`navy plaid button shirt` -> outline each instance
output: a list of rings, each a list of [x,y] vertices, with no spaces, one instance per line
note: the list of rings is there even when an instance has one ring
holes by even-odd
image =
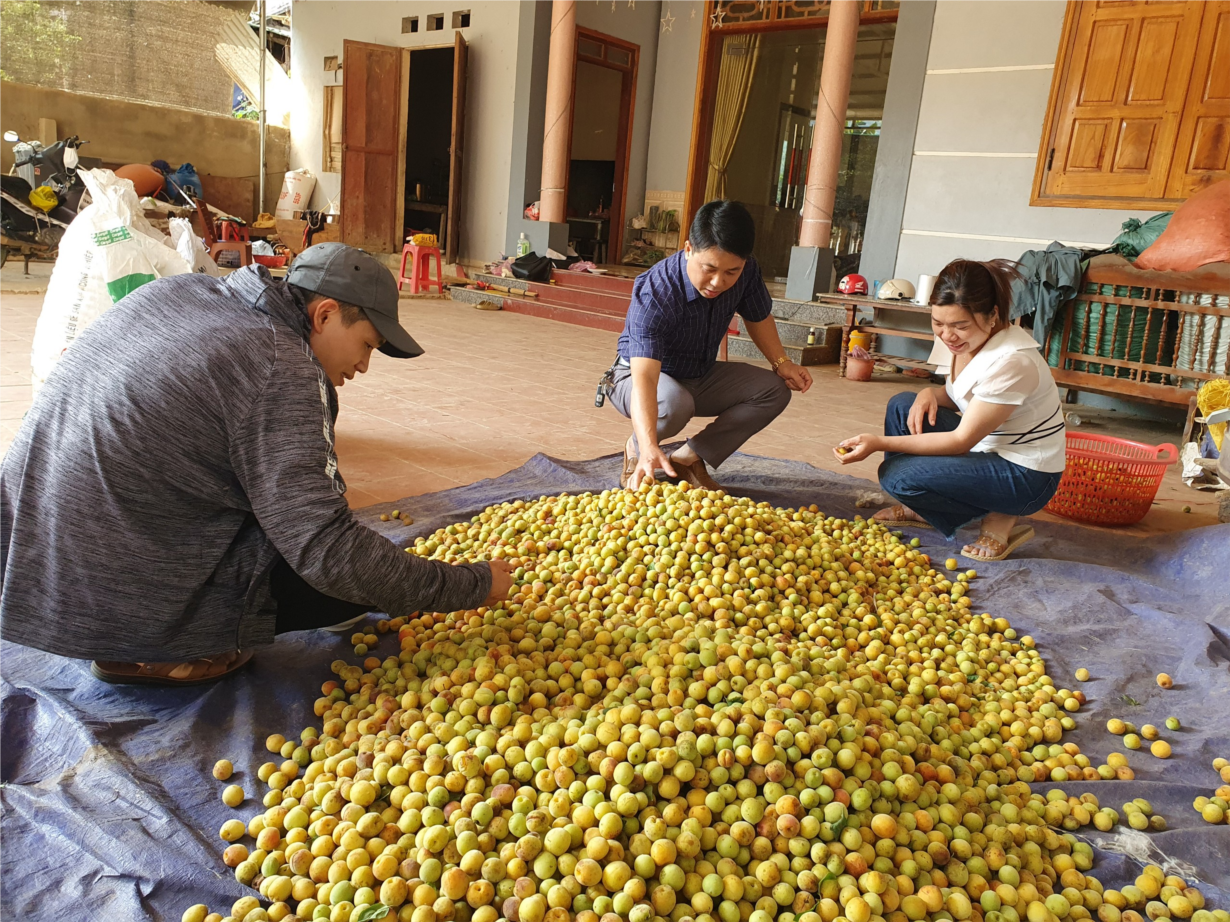
[[[771,300],[755,258],[749,258],[737,282],[715,299],[707,299],[692,285],[687,275],[684,251],[679,250],[636,278],[624,329],[618,343],[619,356],[626,360],[639,357],[655,359],[662,363],[661,372],[677,379],[700,378],[715,365],[718,349],[735,313],[752,323],[767,319],[771,313]]]

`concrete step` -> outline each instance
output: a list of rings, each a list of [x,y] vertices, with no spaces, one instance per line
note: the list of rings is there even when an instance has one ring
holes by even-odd
[[[454,301],[472,304],[477,304],[483,301],[489,301],[502,306],[505,300],[514,300],[500,295],[501,293],[480,291],[459,287],[449,288],[448,294],[449,298]]]
[[[624,329],[624,317],[603,312],[589,311],[577,308],[538,302],[531,299],[519,299],[514,297],[505,299],[503,307],[507,311],[602,330],[618,334]]]
[[[536,294],[536,299],[510,296],[497,292],[453,288],[453,298],[474,303],[484,299],[494,301],[510,311],[620,332],[630,304],[632,280],[620,278],[554,271],[554,285],[500,277],[485,273],[472,273],[473,280]],[[781,340],[792,360],[801,364],[825,364],[835,362],[840,349],[840,326],[847,320],[843,309],[811,302],[773,299],[772,310]],[[740,335],[731,337],[731,355],[758,359],[761,355],[749,338],[742,318],[737,315],[731,330]],[[812,327],[817,331],[817,345],[808,348],[807,338]]]
[[[837,324],[819,325],[802,323],[780,319],[774,316],[779,336],[783,344],[803,346],[807,344],[807,338],[811,330],[816,330],[816,345],[840,345],[841,335],[841,326]],[[746,323],[741,316],[736,315],[737,330],[740,335],[747,335]]]
[[[804,302],[775,298],[772,302],[772,313],[778,319],[806,325],[819,327],[836,324],[840,325],[846,323],[846,311],[842,308],[811,302]]]
[[[621,318],[625,317],[630,303],[630,294],[588,286],[575,287],[558,284],[554,285],[523,280],[503,278],[486,274],[477,274],[475,280],[537,295],[536,300],[542,303],[607,314]],[[581,274],[570,273],[576,277]]]
[[[549,283],[503,277],[481,272],[472,273],[472,278],[525,290],[536,290],[545,289],[563,291],[576,291],[630,299],[634,280],[555,270]]]
[[[576,308],[609,314],[621,318],[626,317],[630,304],[630,300],[619,296],[596,291],[590,291],[579,289],[562,289],[555,286],[536,285],[530,290],[539,296],[535,299],[541,303]]]
[[[490,285],[496,285],[509,288],[518,291],[530,291],[533,284],[525,280],[513,278],[507,278],[480,272],[470,272],[470,280],[475,283],[479,282]]]
[[[452,300],[474,304],[484,300],[499,304],[504,311],[543,318],[617,333],[623,331],[624,317],[605,312],[588,310],[582,308],[543,302],[539,299],[533,299],[506,295],[498,292],[455,287],[449,290]]]
[[[576,272],[553,269],[551,277],[552,287],[557,287],[596,291],[630,297],[635,279],[622,276]],[[476,270],[470,272],[471,278],[481,278],[485,281],[495,281],[501,284],[534,285],[541,285],[545,283],[502,277]]]
[[[552,279],[558,286],[595,290],[630,297],[635,279],[620,276],[588,273],[573,272],[565,270],[553,270]]]
[[[788,357],[797,364],[805,366],[827,364],[837,364],[840,346],[808,346],[783,343],[783,347]],[[732,358],[741,358],[764,361],[764,357],[751,339],[744,336],[730,335],[727,340],[728,356]]]

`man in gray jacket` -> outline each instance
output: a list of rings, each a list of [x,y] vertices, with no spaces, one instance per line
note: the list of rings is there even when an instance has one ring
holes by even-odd
[[[187,684],[214,680],[247,664],[253,645],[271,643],[277,633],[334,625],[373,609],[404,616],[422,610],[449,612],[496,604],[508,596],[512,572],[502,561],[454,566],[413,556],[354,520],[333,448],[338,386],[366,370],[372,350],[407,359],[423,351],[398,322],[398,288],[389,270],[365,252],[329,242],[301,253],[283,283],[260,267],[247,267],[223,279],[188,274],[150,282],[114,305],[65,352],[28,413],[0,469],[0,637],[64,656],[93,659],[95,676],[120,683]]]

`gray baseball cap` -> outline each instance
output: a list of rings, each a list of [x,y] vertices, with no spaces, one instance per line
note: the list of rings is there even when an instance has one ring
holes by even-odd
[[[301,252],[294,260],[286,279],[288,284],[359,307],[385,340],[379,351],[396,358],[412,358],[423,354],[424,350],[399,323],[399,288],[391,271],[368,252],[340,243],[329,242],[314,245]]]

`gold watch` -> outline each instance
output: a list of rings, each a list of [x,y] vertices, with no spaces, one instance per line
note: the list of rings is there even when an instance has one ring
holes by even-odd
[[[771,362],[771,370],[776,371],[783,365],[789,361],[788,356],[783,355],[783,356]]]

